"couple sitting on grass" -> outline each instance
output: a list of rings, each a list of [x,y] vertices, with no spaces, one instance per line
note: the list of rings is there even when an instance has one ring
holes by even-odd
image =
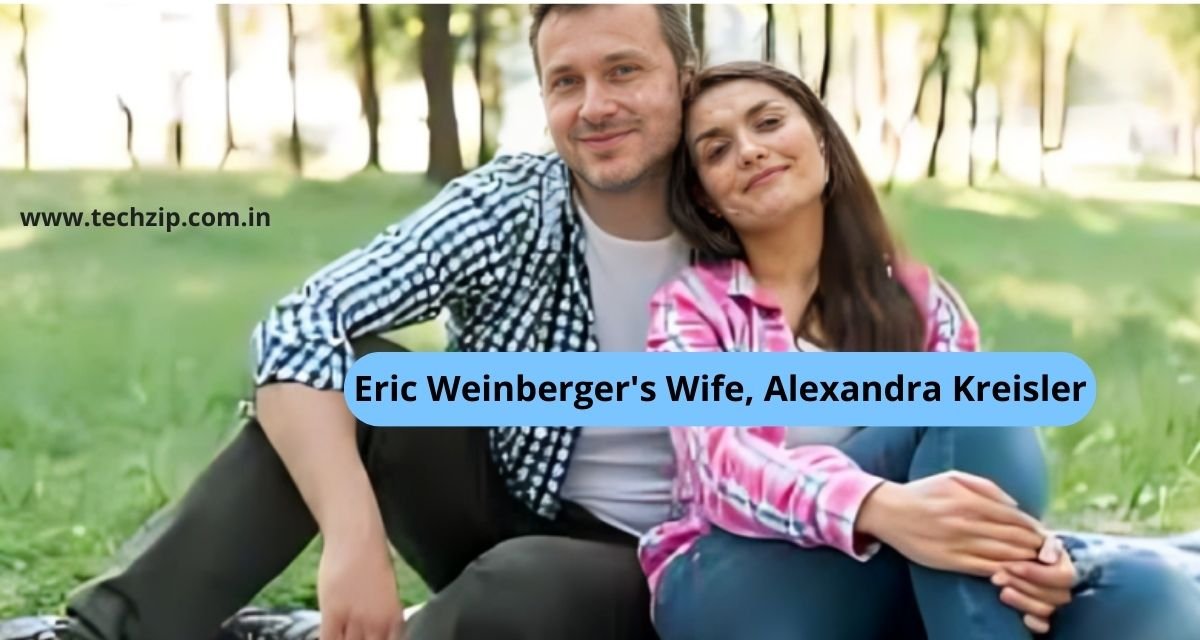
[[[72,598],[66,620],[25,619],[26,630],[43,621],[45,638],[209,640],[213,637],[450,640],[964,639],[1194,640],[1200,637],[1200,579],[1188,538],[1141,540],[1049,532],[1040,522],[1048,488],[1042,451],[1033,429],[777,427],[374,429],[353,420],[340,392],[353,357],[400,347],[371,336],[450,312],[453,349],[483,351],[970,351],[979,348],[978,328],[955,291],[928,268],[898,250],[850,144],[821,102],[798,78],[762,63],[732,63],[697,72],[685,8],[665,5],[534,5],[531,41],[556,154],[505,156],[453,182],[422,210],[320,271],[275,307],[255,331],[257,411],[127,567],[95,581]],[[317,583],[321,616],[241,610],[319,532],[324,541]],[[434,592],[420,612],[405,621],[389,554],[389,542]]]

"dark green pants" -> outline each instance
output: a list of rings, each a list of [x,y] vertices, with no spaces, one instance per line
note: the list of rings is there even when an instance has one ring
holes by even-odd
[[[412,428],[372,428],[359,424],[358,442],[392,545],[436,594],[409,624],[410,640],[649,640],[655,638],[649,619],[649,595],[635,555],[636,539],[597,520],[578,506],[567,503],[557,521],[541,519],[509,496],[489,457],[486,429]],[[72,598],[68,608],[82,636],[106,640],[210,640],[223,622],[289,565],[319,530],[284,466],[256,421],[250,419],[152,535],[152,542],[116,574],[89,585]],[[357,354],[402,348],[374,338],[356,345]]]

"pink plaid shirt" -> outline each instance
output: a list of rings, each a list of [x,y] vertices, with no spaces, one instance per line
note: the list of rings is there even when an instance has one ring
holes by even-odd
[[[640,540],[639,559],[654,592],[664,568],[714,525],[734,534],[750,537],[789,540],[802,547],[832,546],[862,561],[872,557],[879,543],[855,539],[854,523],[863,500],[882,480],[863,471],[836,447],[824,445],[785,447],[786,427],[764,426],[760,427],[672,427],[671,432],[677,467],[674,485],[675,518],[650,530]],[[798,351],[794,336],[771,292],[756,286],[744,261],[730,261],[692,266],[656,293],[652,300],[648,350],[664,352],[761,351],[775,352]],[[908,262],[896,268],[896,276],[925,312],[928,351],[977,351],[978,327],[955,291],[925,266]]]

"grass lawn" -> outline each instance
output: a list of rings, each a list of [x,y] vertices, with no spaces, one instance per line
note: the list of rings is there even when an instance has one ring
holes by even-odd
[[[0,173],[0,539],[0,616],[59,609],[65,592],[103,569],[124,540],[151,514],[181,493],[232,431],[235,405],[249,390],[248,334],[269,305],[317,268],[404,215],[434,192],[411,176],[364,175],[339,183],[304,182],[276,174]],[[1200,214],[1197,206],[1080,200],[1010,185],[976,192],[925,184],[899,189],[886,200],[892,220],[907,245],[958,286],[982,325],[987,350],[1068,350],[1090,362],[1101,388],[1090,417],[1075,427],[1044,431],[1054,471],[1055,492],[1051,518],[1057,525],[1146,532],[1200,527]],[[19,226],[17,211],[128,208],[268,210],[271,227],[248,229],[27,229]],[[259,597],[262,602],[314,605],[315,544]],[[419,348],[438,349],[441,334],[432,326],[409,331],[405,342]],[[419,581],[399,563],[402,593],[411,600],[424,594]]]

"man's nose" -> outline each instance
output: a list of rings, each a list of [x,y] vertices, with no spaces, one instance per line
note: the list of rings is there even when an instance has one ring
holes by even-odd
[[[583,103],[580,109],[580,117],[590,124],[599,125],[616,114],[618,110],[617,103],[613,99],[610,91],[601,83],[592,82],[586,89]]]

